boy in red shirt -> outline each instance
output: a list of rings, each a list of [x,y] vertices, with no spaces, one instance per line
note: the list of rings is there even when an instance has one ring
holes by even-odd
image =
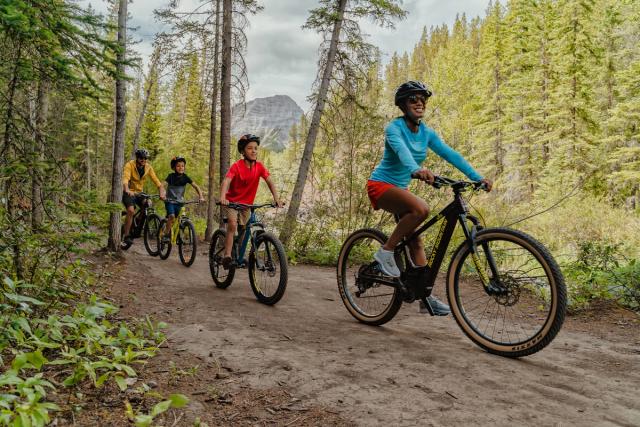
[[[268,171],[261,162],[257,162],[257,155],[260,138],[252,134],[245,134],[238,140],[237,149],[244,157],[233,164],[226,175],[221,187],[220,201],[223,206],[223,214],[227,219],[227,230],[224,256],[222,262],[224,268],[228,269],[232,261],[231,254],[234,235],[239,225],[245,226],[251,213],[249,209],[234,210],[227,206],[230,202],[242,204],[253,204],[261,177],[265,180],[274,198],[275,204],[279,207],[284,206],[279,199],[277,191]]]

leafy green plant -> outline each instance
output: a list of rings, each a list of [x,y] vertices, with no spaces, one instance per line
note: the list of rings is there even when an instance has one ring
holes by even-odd
[[[184,394],[171,394],[169,398],[158,403],[152,408],[151,412],[147,414],[143,413],[136,413],[128,401],[125,404],[126,408],[125,412],[129,420],[130,420],[134,423],[136,427],[147,427],[151,425],[154,418],[172,408],[181,408],[187,405],[189,400]]]

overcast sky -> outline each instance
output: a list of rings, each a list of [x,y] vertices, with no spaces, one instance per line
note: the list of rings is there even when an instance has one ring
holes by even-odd
[[[279,94],[289,95],[306,111],[309,107],[306,98],[310,93],[317,71],[317,58],[320,36],[313,31],[301,29],[309,14],[309,10],[318,6],[318,0],[261,0],[264,10],[252,17],[250,27],[247,31],[248,41],[248,52],[246,57],[250,87],[247,100]],[[384,29],[367,22],[363,27],[370,36],[370,41],[382,50],[385,63],[396,52],[411,51],[422,33],[422,29],[445,23],[450,26],[454,22],[456,14],[466,13],[467,17],[483,16],[490,0],[405,0],[401,6],[409,13],[406,19],[396,23],[396,29]],[[154,21],[152,10],[166,6],[168,0],[134,0],[129,4],[130,26],[137,28],[132,37],[142,41],[135,47],[144,57],[151,54],[151,42],[155,33],[162,30],[162,26]],[[100,12],[106,12],[106,3],[102,0],[79,0],[82,5],[90,4]],[[199,4],[199,0],[181,0],[182,5]]]

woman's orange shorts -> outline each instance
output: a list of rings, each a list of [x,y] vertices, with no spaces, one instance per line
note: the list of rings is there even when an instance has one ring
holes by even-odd
[[[391,188],[396,187],[392,184],[378,181],[368,180],[367,183],[367,193],[373,207],[375,211],[376,210],[380,209],[377,203],[379,199],[385,192]]]

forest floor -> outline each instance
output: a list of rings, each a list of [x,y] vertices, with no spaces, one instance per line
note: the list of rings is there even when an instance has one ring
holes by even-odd
[[[432,317],[419,314],[417,304],[405,305],[394,319],[382,327],[367,327],[353,319],[342,304],[337,289],[334,269],[300,265],[290,266],[288,287],[284,298],[273,308],[257,302],[249,286],[246,270],[239,270],[233,283],[226,291],[214,287],[207,264],[206,244],[201,244],[194,266],[185,269],[174,252],[167,261],[149,257],[139,239],[122,260],[112,265],[110,287],[102,292],[121,306],[120,318],[150,316],[168,323],[167,340],[156,357],[140,370],[139,384],[145,383],[161,394],[184,393],[192,400],[186,410],[169,410],[160,425],[192,425],[196,417],[211,425],[404,425],[640,425],[640,317],[632,312],[610,307],[570,317],[554,341],[542,352],[516,361],[483,352],[464,336],[452,317]],[[87,406],[75,421],[79,425],[126,425],[122,395],[112,386],[110,399],[108,390],[88,392],[84,400],[101,399],[102,403]],[[442,282],[435,287],[435,294],[444,297]],[[129,400],[140,405],[141,396],[130,395]]]

